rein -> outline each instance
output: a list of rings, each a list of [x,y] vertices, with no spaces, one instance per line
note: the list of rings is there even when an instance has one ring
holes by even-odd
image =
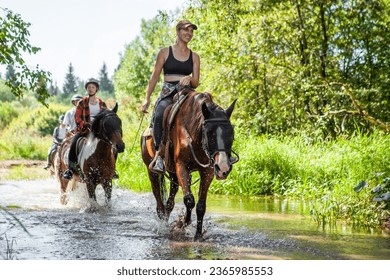
[[[192,145],[192,139],[186,127],[186,124],[183,113],[181,112],[182,119],[184,132],[185,132],[187,143],[190,148],[191,153],[197,164],[204,168],[208,168],[212,167],[214,160],[214,155],[220,151],[220,150],[215,151],[213,154],[210,154],[206,136],[205,133],[204,125],[208,123],[230,123],[229,119],[221,118],[207,119],[203,121],[202,128],[202,149],[207,156],[209,160],[209,164],[204,164],[200,162],[196,155],[196,154]],[[239,161],[239,157],[237,153],[233,150],[231,150],[231,154],[232,152],[238,159]]]
[[[193,157],[198,165],[199,165],[204,168],[208,168],[212,166],[212,164],[213,160],[210,157],[208,151],[206,151],[203,147],[203,140],[202,143],[202,149],[208,157],[209,158],[209,162],[208,164],[204,164],[200,162],[196,156],[195,152],[192,145],[192,140],[187,129],[186,128],[184,117],[184,116],[182,113],[183,128],[186,135],[186,139]]]
[[[187,144],[189,145],[191,153],[197,164],[204,168],[210,168],[212,165],[213,160],[210,156],[208,152],[205,148],[203,144],[204,144],[204,140],[202,138],[202,149],[205,153],[209,159],[209,163],[208,164],[204,164],[199,161],[192,145],[192,140],[186,127],[186,122],[184,118],[183,112],[181,111],[182,120],[183,124],[183,128],[186,135]],[[202,124],[202,129],[204,132],[203,126]]]
[[[99,125],[99,131],[98,135],[102,137],[100,139],[105,143],[109,145],[112,145],[112,142],[108,137],[105,131],[104,126],[104,125],[108,118],[115,116],[116,116],[116,113],[110,113],[106,115],[101,119],[100,127]]]
[[[134,140],[132,147],[130,150],[130,152],[131,154],[134,149],[136,142],[136,141],[138,138],[139,133],[142,126],[142,124],[144,117],[145,114],[143,113],[141,117],[140,123],[136,134]]]

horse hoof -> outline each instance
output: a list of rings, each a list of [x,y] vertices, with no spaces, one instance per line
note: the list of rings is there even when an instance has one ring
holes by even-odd
[[[68,199],[67,195],[63,194],[65,195],[61,195],[60,200],[61,205],[66,205],[68,203]]]
[[[203,241],[203,234],[200,234],[196,233],[194,237],[194,241]]]

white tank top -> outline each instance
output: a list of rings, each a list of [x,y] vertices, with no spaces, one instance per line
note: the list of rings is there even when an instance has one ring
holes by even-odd
[[[65,137],[67,132],[67,128],[65,127],[59,127],[58,130],[58,138],[63,140]]]
[[[93,122],[95,117],[100,111],[100,106],[98,101],[95,105],[93,105],[90,103],[89,102],[90,114],[91,122]]]

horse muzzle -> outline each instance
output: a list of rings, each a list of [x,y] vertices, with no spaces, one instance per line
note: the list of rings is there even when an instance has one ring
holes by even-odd
[[[232,169],[232,165],[230,161],[230,159],[226,152],[218,152],[215,156],[214,169],[214,173],[217,180],[226,180],[229,174]]]
[[[117,153],[121,153],[124,152],[125,148],[125,143],[123,142],[120,143],[115,146],[115,148],[117,152]]]

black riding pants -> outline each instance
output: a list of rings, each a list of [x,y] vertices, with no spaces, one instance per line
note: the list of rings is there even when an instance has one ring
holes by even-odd
[[[173,98],[176,92],[177,91],[174,92],[168,96],[158,100],[155,106],[154,113],[152,120],[153,124],[153,129],[154,141],[156,152],[159,148],[159,146],[161,142],[163,133],[163,117],[165,109],[171,104],[173,103]]]
[[[79,133],[76,133],[73,138],[70,146],[69,155],[69,168],[72,168],[74,164],[76,164],[78,163],[76,151],[77,142],[79,138],[83,137],[83,134]]]

